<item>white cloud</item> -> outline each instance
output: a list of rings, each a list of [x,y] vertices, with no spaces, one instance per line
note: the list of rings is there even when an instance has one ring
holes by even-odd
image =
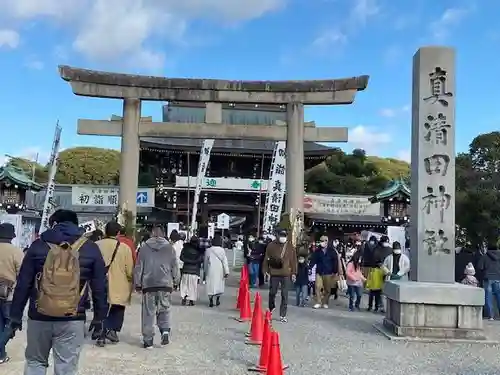
[[[313,40],[312,47],[320,47],[324,49],[334,46],[342,45],[347,43],[350,36],[356,33],[361,28],[365,27],[369,20],[380,13],[380,8],[378,4],[378,0],[351,0],[352,6],[350,9],[349,14],[345,17],[345,21],[339,25],[325,30],[321,33]]]
[[[392,141],[392,135],[386,132],[379,131],[375,128],[359,125],[350,130],[348,134],[349,138],[349,144],[355,148],[360,148],[366,151],[366,153],[371,155],[376,154],[384,147]]]
[[[35,58],[28,60],[24,65],[30,69],[37,70],[42,70],[44,67],[44,63],[41,61]]]
[[[456,27],[470,14],[471,10],[470,8],[448,8],[443,13],[440,18],[431,23],[430,30],[434,39],[441,42],[446,40],[450,35],[454,27]]]
[[[159,44],[167,42],[178,43],[183,41],[193,20],[201,18],[215,19],[219,22],[230,23],[240,22],[260,17],[266,13],[280,9],[288,0],[158,0],[64,0],[0,0],[0,16],[23,21],[45,19],[54,21],[74,36],[73,47],[75,51],[94,61],[106,62],[113,61],[124,61],[147,68],[156,69],[164,64],[166,57],[162,52],[151,47],[151,42],[155,41]]]
[[[0,48],[3,47],[14,49],[18,47],[20,42],[20,36],[16,31],[8,29],[2,29],[4,30],[0,30]]]
[[[402,114],[407,112],[411,109],[411,105],[403,105],[405,106],[394,108],[384,108],[379,111],[379,115],[386,118],[394,118]]]
[[[398,152],[396,157],[397,159],[405,161],[409,163],[411,162],[411,149],[403,149]]]

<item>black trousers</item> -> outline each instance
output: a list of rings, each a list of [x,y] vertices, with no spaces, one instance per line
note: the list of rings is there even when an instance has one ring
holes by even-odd
[[[382,298],[382,290],[371,290],[370,289],[369,294],[368,308],[371,309],[373,308],[373,303],[374,305],[374,309],[376,310],[383,309]]]
[[[125,306],[117,305],[111,305],[108,315],[104,322],[104,328],[107,330],[113,330],[117,332],[120,332],[123,326],[124,320],[125,310]]]
[[[289,292],[290,280],[288,276],[270,276],[269,302],[269,310],[273,311],[272,310],[276,308],[275,301],[276,295],[279,288],[281,291],[281,301],[279,313],[281,317],[285,317],[287,313],[288,297]]]
[[[259,287],[262,287],[265,283],[265,276],[263,272],[263,259],[262,259],[259,264]]]

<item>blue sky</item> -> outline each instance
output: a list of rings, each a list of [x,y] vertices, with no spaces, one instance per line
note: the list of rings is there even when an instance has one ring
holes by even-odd
[[[63,126],[62,147],[82,145],[119,148],[119,139],[76,135],[77,118],[106,119],[121,112],[121,101],[74,97],[68,84],[60,79],[57,70],[59,63],[94,69],[177,77],[199,77],[237,79],[295,79],[340,78],[364,74],[371,75],[367,90],[359,93],[353,106],[307,107],[306,120],[315,120],[318,125],[350,127],[350,144],[340,145],[348,151],[355,147],[365,148],[369,154],[408,159],[410,143],[411,61],[418,47],[426,45],[443,45],[457,47],[457,151],[465,151],[475,135],[499,129],[500,122],[498,85],[500,81],[500,27],[498,21],[500,2],[483,0],[228,0],[0,0],[0,71],[2,114],[0,118],[0,159],[6,154],[31,157],[38,151],[43,159],[48,159],[56,120]],[[161,121],[161,102],[143,104],[143,115]]]

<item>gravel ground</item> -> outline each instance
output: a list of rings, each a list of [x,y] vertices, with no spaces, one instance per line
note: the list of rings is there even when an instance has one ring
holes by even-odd
[[[327,310],[291,307],[289,311],[289,323],[274,323],[274,327],[280,332],[283,361],[291,366],[285,373],[292,375],[321,375],[329,373],[339,374],[420,375],[454,374],[459,375],[496,375],[500,373],[500,362],[499,347],[476,344],[435,344],[392,342],[376,332],[372,325],[381,320],[382,316],[364,312],[352,313],[346,311],[346,300],[342,298]],[[206,308],[206,298],[202,298],[196,307],[181,307],[176,296],[173,311],[173,326],[172,343],[169,347],[145,350],[140,347],[140,309],[136,298],[126,314],[126,320],[120,343],[103,349],[94,347],[90,342],[86,345],[80,361],[80,375],[110,374],[137,375],[167,374],[172,375],[191,374],[247,374],[247,367],[257,363],[259,352],[258,347],[244,345],[244,333],[249,326],[231,319],[237,315],[233,308],[236,290],[230,287],[221,307],[212,309]],[[0,366],[1,375],[18,375],[22,373],[25,338],[22,333],[8,347],[12,360],[8,364]],[[498,338],[500,334],[500,322],[487,322],[487,329],[491,338]],[[267,292],[263,296],[267,301]]]

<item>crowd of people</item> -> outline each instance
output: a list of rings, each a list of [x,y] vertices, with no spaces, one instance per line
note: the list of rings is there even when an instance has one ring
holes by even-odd
[[[171,326],[170,320],[172,293],[178,289],[183,305],[193,306],[198,298],[198,286],[202,274],[211,307],[219,306],[229,272],[229,268],[221,237],[218,233],[209,241],[194,236],[185,242],[177,231],[173,231],[168,238],[162,225],[154,227],[137,248],[133,240],[125,236],[124,228],[113,220],[106,224],[104,232],[97,230],[87,235],[79,226],[76,213],[69,210],[58,210],[49,219],[50,228],[42,233],[24,252],[11,244],[16,235],[14,227],[8,223],[0,224],[0,364],[6,364],[10,359],[6,351],[7,343],[23,328],[23,317],[26,304],[28,308],[24,375],[45,374],[49,365],[49,353],[53,353],[54,374],[72,375],[77,373],[78,361],[86,335],[86,322],[90,322],[88,331],[98,347],[119,342],[127,307],[135,290],[141,297],[142,346],[146,349],[152,349],[156,326],[159,332],[161,345],[169,345]]]
[[[0,224],[0,365],[9,362],[5,344],[23,328],[23,315],[27,304],[28,308],[24,375],[45,374],[49,364],[49,354],[52,349],[55,374],[76,375],[79,357],[85,338],[87,321],[92,340],[100,347],[119,342],[126,312],[134,291],[141,297],[142,346],[146,349],[152,348],[157,327],[161,345],[169,345],[171,336],[171,306],[173,294],[177,289],[182,306],[194,306],[198,300],[200,284],[204,284],[210,309],[220,306],[226,279],[230,273],[225,250],[225,239],[216,233],[212,238],[192,236],[188,239],[174,229],[167,237],[164,227],[155,225],[136,247],[134,241],[126,236],[124,228],[115,221],[107,223],[104,232],[97,230],[88,235],[79,227],[76,212],[58,209],[49,219],[50,229],[45,231],[23,252],[10,243],[16,236],[14,227],[7,223]],[[250,235],[242,241],[241,250],[247,260],[250,287],[257,288],[269,284],[268,308],[274,313],[278,291],[282,295],[278,312],[280,322],[286,323],[289,291],[295,289],[297,306],[305,308],[311,300],[313,309],[328,308],[331,297],[337,299],[340,293],[347,293],[350,311],[362,310],[384,313],[383,286],[387,280],[407,280],[411,261],[399,242],[391,242],[387,236],[371,237],[366,242],[346,243],[323,236],[307,247],[293,247],[288,231],[279,228],[274,235],[265,233],[258,237]],[[460,282],[468,284],[485,288],[485,311],[487,317],[493,319],[493,296],[500,306],[500,257],[496,247],[482,253],[474,262],[467,262]],[[366,306],[361,306],[365,289],[369,292]],[[475,276],[477,267],[481,276],[478,280]]]

